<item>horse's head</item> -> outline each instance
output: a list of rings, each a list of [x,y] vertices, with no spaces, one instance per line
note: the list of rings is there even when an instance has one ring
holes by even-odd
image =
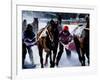
[[[58,37],[54,35],[56,34],[59,35],[57,34],[58,28],[57,29],[58,24],[54,21],[52,19],[49,23],[48,27],[47,25],[48,35],[49,37],[51,42],[54,44],[55,37]]]
[[[52,31],[54,34],[57,29],[58,31],[58,22],[56,22],[52,20],[51,19],[50,24],[52,28]]]

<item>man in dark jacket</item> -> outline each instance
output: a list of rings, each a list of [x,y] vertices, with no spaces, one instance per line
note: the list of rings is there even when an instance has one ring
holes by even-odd
[[[23,34],[22,45],[22,50],[23,48],[22,52],[23,50],[22,54],[23,52],[22,59],[22,66],[24,66],[24,62],[27,51],[28,51],[29,56],[32,63],[32,66],[34,66],[33,56],[33,52],[31,48],[32,48],[32,47],[35,43],[35,35],[33,31],[33,27],[29,24],[28,24],[26,29]]]

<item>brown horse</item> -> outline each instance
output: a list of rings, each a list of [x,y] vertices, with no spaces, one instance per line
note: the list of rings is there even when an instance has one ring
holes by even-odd
[[[58,46],[58,34],[57,25],[52,19],[50,22],[45,28],[41,29],[41,30],[37,35],[37,44],[39,52],[41,67],[41,68],[45,67],[43,65],[43,48],[46,52],[47,54],[46,57],[46,61],[49,55],[50,57],[50,67],[54,67],[55,59],[57,51],[57,46],[58,48],[57,44]],[[53,50],[53,61],[52,59],[52,55],[51,57],[52,53],[51,51]],[[46,35],[43,35],[44,34]]]
[[[81,37],[79,37],[75,35],[74,36],[74,41],[76,46],[76,50],[78,54],[79,60],[80,61],[82,66],[83,66],[87,65],[85,63],[85,54],[88,60],[88,66],[90,62],[89,58],[90,60],[89,55],[89,28],[84,28],[82,32]]]

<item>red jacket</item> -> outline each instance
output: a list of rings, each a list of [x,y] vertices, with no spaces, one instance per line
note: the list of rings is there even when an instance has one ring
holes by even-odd
[[[67,44],[72,40],[72,36],[69,32],[68,30],[66,33],[63,31],[62,30],[59,34],[59,41],[60,41],[64,44],[66,45]]]

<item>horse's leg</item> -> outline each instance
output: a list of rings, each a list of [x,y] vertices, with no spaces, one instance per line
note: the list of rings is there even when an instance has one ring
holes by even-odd
[[[57,42],[54,49],[53,50],[53,68],[55,65],[55,61],[57,53],[58,46],[58,42]]]
[[[51,50],[47,47],[46,42],[47,44],[47,39],[45,37],[41,39],[43,39],[43,44],[45,52],[47,52]]]
[[[77,50],[79,60],[82,66],[82,56],[80,51],[80,47],[76,47],[76,52]]]
[[[63,51],[63,46],[60,42],[59,45],[59,51],[57,56],[56,65],[57,67],[58,65],[58,64],[62,55]]]
[[[89,51],[89,46],[87,44],[85,48],[86,54],[86,56],[88,60],[88,66],[90,64],[90,60]]]
[[[51,49],[48,54],[50,55],[50,67],[54,67],[53,66],[52,56]]]
[[[82,58],[80,50],[80,43],[77,37],[74,37],[74,41],[76,48],[76,52],[78,53],[78,57],[81,64],[82,66]]]
[[[55,61],[57,53],[57,49],[54,49],[53,52],[53,68],[55,65]]]
[[[84,48],[86,55],[86,56],[88,60],[88,66],[90,63],[90,59],[89,52],[90,54],[89,49],[89,36],[87,36],[84,40]]]
[[[88,66],[90,63],[89,51],[87,53],[86,51],[86,56],[88,60]]]
[[[80,49],[82,50],[82,66],[85,66],[85,52],[84,48]]]
[[[43,54],[43,49],[40,47],[38,47],[39,51],[40,60],[41,66],[42,69],[43,67],[43,56],[42,52]]]
[[[48,53],[47,52],[45,62],[45,66],[46,66],[48,62],[48,57],[51,55]]]

